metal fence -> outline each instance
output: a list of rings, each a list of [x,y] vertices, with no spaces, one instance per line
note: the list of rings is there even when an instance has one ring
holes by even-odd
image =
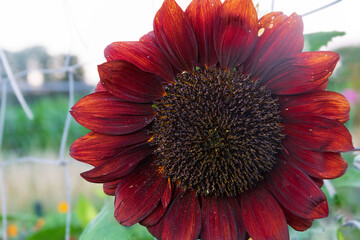
[[[68,152],[65,148],[71,119],[70,113],[67,113],[66,119],[61,139],[61,143],[57,159],[43,159],[31,156],[10,160],[12,161],[5,161],[4,159],[0,159],[0,180],[2,207],[1,205],[3,219],[2,223],[3,235],[3,239],[7,240],[7,185],[5,179],[5,168],[10,165],[22,163],[31,163],[29,162],[40,164],[55,165],[63,168],[66,189],[66,197],[69,208],[67,213],[66,224],[66,230],[65,239],[68,240],[70,236],[71,212],[71,188],[69,168],[69,164],[71,160],[66,160],[64,156]],[[0,57],[3,68],[8,78],[1,79],[2,91],[0,117],[0,150],[2,145],[5,119],[5,115],[7,103],[7,97],[8,93],[7,88],[7,82],[10,82],[11,87],[15,95],[27,116],[30,120],[34,118],[33,114],[28,106],[16,81],[16,77],[12,70],[7,58],[3,50],[0,50]],[[59,69],[49,69],[41,70],[43,74],[52,74],[60,71],[66,73],[68,77],[68,89],[69,109],[74,105],[74,71],[82,65],[78,65],[70,66],[70,53],[66,58],[63,68]]]

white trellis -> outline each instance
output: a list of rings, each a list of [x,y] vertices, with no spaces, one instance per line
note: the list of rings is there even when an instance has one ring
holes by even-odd
[[[68,111],[66,118],[62,136],[61,143],[57,159],[43,159],[30,156],[9,161],[0,160],[0,179],[1,187],[2,211],[3,219],[2,223],[3,233],[3,239],[7,240],[7,192],[5,178],[5,167],[10,165],[22,163],[33,163],[55,165],[63,167],[66,190],[66,197],[69,208],[66,220],[66,230],[65,239],[68,240],[70,236],[71,212],[71,187],[69,169],[69,165],[70,161],[65,159],[64,155],[66,151],[66,142],[69,130],[71,117]],[[1,62],[6,72],[7,78],[1,79],[2,91],[0,117],[0,149],[2,144],[5,115],[7,92],[6,82],[9,81],[14,92],[29,119],[33,119],[33,114],[27,105],[19,88],[16,82],[15,77],[9,64],[6,56],[3,50],[0,51]],[[67,74],[68,78],[69,96],[69,110],[74,103],[74,73],[77,68],[81,67],[81,65],[70,66],[71,55],[70,54],[66,56],[64,66],[60,69],[51,69],[39,70],[44,74],[51,74],[59,72],[63,72]],[[20,74],[26,73],[25,71]]]

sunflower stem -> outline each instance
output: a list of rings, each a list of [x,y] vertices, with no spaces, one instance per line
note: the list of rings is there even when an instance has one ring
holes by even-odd
[[[336,191],[334,187],[330,181],[328,180],[324,180],[324,184],[328,192],[330,197],[333,198],[336,193]]]

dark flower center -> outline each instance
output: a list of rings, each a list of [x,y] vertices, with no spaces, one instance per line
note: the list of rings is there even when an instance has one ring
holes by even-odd
[[[256,185],[273,167],[276,162],[276,155],[279,149],[283,136],[277,99],[273,98],[268,90],[259,86],[258,82],[234,70],[225,70],[217,68],[202,69],[197,68],[190,72],[184,72],[177,75],[173,84],[169,85],[166,90],[166,95],[154,106],[157,112],[153,127],[154,133],[154,142],[157,147],[156,153],[157,157],[156,163],[163,175],[176,182],[185,189],[193,189],[200,195],[233,196],[240,194]]]

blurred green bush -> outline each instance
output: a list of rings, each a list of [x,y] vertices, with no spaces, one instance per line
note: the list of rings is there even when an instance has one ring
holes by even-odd
[[[64,128],[66,117],[69,110],[69,101],[67,95],[43,96],[25,96],[26,99],[34,116],[34,120],[29,120],[21,107],[14,98],[10,96],[9,99],[6,110],[3,142],[2,151],[3,155],[14,154],[18,156],[24,156],[35,153],[42,152],[57,152],[59,149]],[[72,118],[66,146],[70,146],[73,141],[87,133],[89,131],[75,122]],[[77,96],[76,100],[82,97],[81,96]]]

